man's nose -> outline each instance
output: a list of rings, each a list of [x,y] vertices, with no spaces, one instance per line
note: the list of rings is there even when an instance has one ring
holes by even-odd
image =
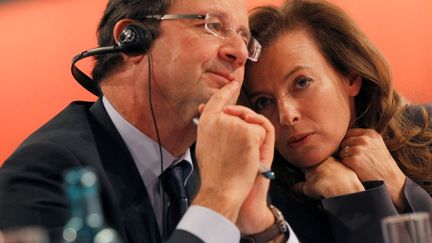
[[[236,68],[243,66],[244,66],[248,57],[248,52],[247,45],[243,39],[237,32],[233,31],[232,30],[228,38],[224,39],[224,43],[220,49],[220,56],[225,60],[229,62],[234,64]]]

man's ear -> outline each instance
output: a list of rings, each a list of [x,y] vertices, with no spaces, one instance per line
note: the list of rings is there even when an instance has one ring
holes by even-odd
[[[132,19],[122,19],[116,23],[114,27],[113,34],[114,39],[117,44],[119,40],[119,37],[121,33],[127,25],[128,25],[134,22]]]
[[[114,39],[117,45],[121,47],[121,43],[119,43],[120,36],[127,26],[131,24],[135,23],[135,21],[131,19],[122,19],[116,23],[114,27],[113,34]],[[147,51],[147,50],[143,52],[139,51],[135,54],[127,53],[124,51],[122,53],[123,58],[125,58],[135,63],[139,63],[145,55]],[[137,44],[141,45],[142,44],[138,42]]]
[[[347,77],[349,84],[349,95],[353,97],[357,96],[359,93],[362,86],[363,78],[363,77],[357,74],[351,72]]]

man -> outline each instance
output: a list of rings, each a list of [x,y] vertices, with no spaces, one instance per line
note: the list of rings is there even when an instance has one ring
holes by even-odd
[[[269,181],[257,173],[260,163],[270,166],[273,152],[274,132],[269,122],[248,109],[231,106],[237,99],[247,58],[256,55],[251,47],[245,0],[175,0],[130,1],[110,0],[99,27],[99,46],[119,43],[124,30],[133,23],[149,29],[154,37],[149,50],[136,53],[120,53],[98,56],[93,76],[104,96],[95,103],[75,102],[27,139],[5,163],[0,172],[0,229],[33,225],[46,227],[54,243],[61,239],[62,228],[70,215],[62,187],[64,171],[77,166],[92,166],[101,179],[103,209],[108,222],[118,231],[125,242],[161,242],[167,234],[165,215],[167,204],[161,191],[161,160],[164,170],[182,160],[188,160],[187,187],[189,199],[196,195],[186,213],[168,240],[172,242],[238,242],[240,234],[253,235],[264,231],[264,239],[284,240],[285,236],[279,226],[274,227],[278,222],[266,202]],[[189,148],[196,140],[197,165],[192,159]],[[200,116],[198,130],[191,120]],[[290,242],[294,242],[297,237],[291,232]]]

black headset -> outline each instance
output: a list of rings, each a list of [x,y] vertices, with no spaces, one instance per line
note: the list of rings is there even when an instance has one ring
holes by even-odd
[[[91,56],[106,54],[111,53],[116,53],[121,52],[129,56],[144,54],[146,54],[150,47],[156,34],[152,30],[144,26],[134,23],[130,24],[126,25],[124,29],[122,30],[116,45],[101,47],[96,48],[84,51],[80,53],[73,57],[72,61],[71,70],[73,76],[78,83],[83,87],[92,93],[97,96],[101,96],[101,91],[98,85],[94,80],[84,73],[76,66],[76,62],[84,58]]]
[[[146,54],[150,48],[153,41],[156,36],[156,30],[147,27],[136,23],[132,23],[125,26],[120,35],[117,44],[112,46],[108,46],[91,49],[80,53],[73,57],[72,61],[71,70],[73,76],[80,85],[92,93],[97,96],[101,96],[102,94],[98,84],[94,80],[84,73],[75,65],[77,61],[90,56],[121,52],[129,56]],[[162,174],[163,170],[163,155],[160,137],[152,102],[151,82],[152,74],[151,56],[148,54],[149,82],[149,101],[151,113],[153,119],[153,123],[155,128],[161,161],[160,165]],[[163,238],[165,234],[165,223],[163,217],[162,221],[163,227]],[[164,193],[161,194],[162,200],[162,204],[165,205]],[[163,215],[165,215],[165,207],[162,206]]]

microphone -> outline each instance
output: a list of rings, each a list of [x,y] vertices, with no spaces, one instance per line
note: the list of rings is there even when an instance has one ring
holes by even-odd
[[[74,56],[72,60],[71,71],[74,78],[80,85],[92,93],[97,96],[101,96],[102,94],[98,84],[91,78],[84,73],[75,65],[80,60],[91,56],[122,52],[124,54],[129,56],[136,55],[147,54],[148,50],[149,50],[154,39],[157,35],[157,31],[138,23],[132,23],[127,25],[126,25],[119,36],[118,43],[115,45],[96,48],[84,51]],[[156,133],[157,141],[159,148],[159,152],[161,160],[160,167],[161,165],[161,175],[163,172],[163,155],[161,142],[152,100],[152,59],[150,54],[147,55],[148,61],[148,72],[149,102],[151,114]],[[165,215],[165,200],[164,193],[161,193],[162,207],[162,214]],[[163,231],[166,229],[165,228],[165,219],[162,218]],[[163,191],[161,183],[160,187],[160,191]],[[166,234],[162,231],[162,235]]]

